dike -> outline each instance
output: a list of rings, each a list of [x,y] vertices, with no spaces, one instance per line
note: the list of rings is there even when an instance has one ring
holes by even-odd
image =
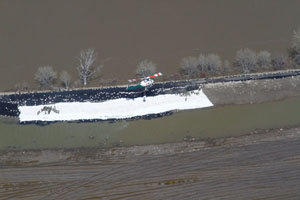
[[[121,99],[119,98],[133,99],[145,96],[142,88],[138,89],[134,91],[128,90],[126,86],[118,86],[116,87],[97,88],[87,89],[80,89],[64,91],[29,92],[27,93],[4,94],[0,95],[0,115],[10,117],[18,117],[20,113],[18,107],[21,106],[32,106],[52,104],[66,102],[103,102],[108,100]],[[300,76],[300,70],[296,69],[294,70],[289,70],[273,72],[228,76],[191,80],[174,81],[164,82],[158,82],[147,91],[146,92],[146,96],[148,97],[166,94],[184,94],[190,91],[197,89],[205,84],[212,83],[221,83],[243,81],[254,80],[277,79],[296,76]],[[143,118],[149,119],[164,116],[164,114],[154,114],[154,115],[134,117],[138,119]],[[167,116],[173,112],[166,112]],[[103,121],[101,120],[90,120],[93,121]],[[115,121],[113,118],[111,121]],[[81,120],[77,121],[81,123]]]

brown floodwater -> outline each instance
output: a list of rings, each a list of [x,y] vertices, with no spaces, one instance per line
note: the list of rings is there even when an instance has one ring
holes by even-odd
[[[16,120],[4,119],[0,120],[0,150],[56,148],[100,147],[140,145],[166,143],[183,141],[186,138],[202,139],[244,135],[259,129],[269,129],[294,126],[300,126],[300,96],[279,101],[248,105],[217,106],[211,108],[194,110],[177,112],[172,115],[149,120],[122,121],[113,123],[104,122],[86,123],[69,123],[63,122],[53,123],[47,126],[27,125],[19,125]]]
[[[77,64],[76,57],[81,49],[93,47],[98,52],[99,64],[104,63],[102,74],[104,79],[114,78],[125,80],[133,77],[137,63],[144,58],[153,60],[158,66],[159,71],[168,74],[177,71],[180,60],[186,56],[195,56],[201,53],[218,53],[225,59],[232,60],[235,53],[238,49],[247,47],[257,50],[265,49],[274,53],[285,52],[290,45],[292,31],[300,27],[299,14],[300,0],[228,0],[224,1],[216,0],[150,0],[57,0],[45,1],[33,0],[29,1],[13,0],[0,0],[0,91],[13,88],[16,83],[27,82],[34,87],[34,73],[39,66],[46,65],[51,65],[58,71],[66,70],[72,74],[73,81],[77,79],[75,68]],[[92,85],[99,86],[99,80],[95,80]]]

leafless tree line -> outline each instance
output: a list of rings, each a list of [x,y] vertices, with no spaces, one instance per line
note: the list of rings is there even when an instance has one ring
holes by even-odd
[[[288,67],[295,67],[300,66],[300,28],[294,32],[292,38],[292,43],[287,55],[283,54],[271,55],[271,53],[265,50],[260,51],[256,52],[248,48],[238,50],[235,55],[234,62],[230,63],[227,59],[223,62],[221,58],[216,54],[206,54],[208,55],[201,54],[197,57],[191,57],[191,56],[183,58],[180,64],[180,68],[179,70],[180,74],[189,78],[204,77],[208,75],[210,76],[221,75],[225,75],[233,73],[244,73],[257,72],[271,70],[277,70],[284,69]]]
[[[239,72],[243,73],[256,72],[270,70],[278,70],[283,69],[287,67],[291,64],[289,60],[288,56],[282,54],[271,56],[271,53],[265,50],[261,51],[257,53],[254,51],[250,49],[246,48],[247,49],[242,49],[238,51],[237,52],[235,59],[234,65]]]
[[[190,78],[204,77],[208,76],[225,75],[236,73],[242,73],[259,72],[273,70],[280,70],[285,68],[290,67],[300,66],[300,28],[294,32],[292,39],[292,44],[287,56],[284,54],[279,54],[271,55],[271,53],[266,50],[264,50],[257,52],[248,48],[241,49],[237,51],[233,62],[231,63],[227,60],[223,61],[219,55],[213,53],[209,54],[201,54],[197,57],[190,56],[182,59],[179,70],[180,75]],[[144,60],[138,64],[137,68],[136,73],[139,77],[147,76],[156,72],[156,64],[149,60]]]
[[[77,58],[79,62],[78,61],[78,65],[76,68],[78,72],[78,76],[81,83],[85,86],[86,86],[91,79],[103,68],[103,65],[96,66],[96,62],[97,54],[94,49],[90,48],[91,49],[87,49],[81,50],[79,55]],[[68,90],[71,84],[71,75],[66,71],[62,71],[58,78],[57,72],[54,71],[53,67],[48,65],[48,66],[40,66],[35,74],[35,79],[38,83],[42,89],[53,89],[55,82],[59,79],[61,85],[64,86]]]
[[[206,54],[208,55],[201,54],[197,57],[186,57],[182,59],[179,70],[180,74],[189,78],[203,77],[210,76],[223,75],[227,75],[233,73],[246,73],[263,71],[284,69],[286,67],[290,64],[288,57],[284,55],[276,55],[272,57],[270,52],[264,50],[257,53],[251,49],[245,48],[247,49],[241,49],[237,51],[234,62],[230,63],[227,59],[223,62],[221,58],[216,54]]]
[[[299,30],[295,30],[293,34],[292,40],[292,44],[290,50],[289,49],[289,54],[291,58],[296,65],[300,65],[300,28],[297,29]]]
[[[246,73],[273,70],[278,70],[293,66],[300,66],[300,28],[294,32],[292,38],[292,43],[287,55],[281,54],[275,55],[271,55],[271,53],[265,50],[257,52],[248,48],[241,49],[237,51],[233,63],[226,60],[223,61],[219,55],[213,53],[209,54],[201,54],[197,57],[191,56],[183,58],[180,63],[178,76],[192,78],[221,75],[226,75],[234,73]],[[74,86],[78,87],[80,84],[86,86],[93,78],[97,77],[97,75],[103,67],[103,65],[96,65],[97,55],[95,49],[87,49],[81,50],[78,57],[78,64],[76,67],[79,80],[74,82]],[[71,87],[71,76],[67,71],[62,71],[59,75],[54,71],[52,66],[43,66],[38,68],[37,72],[35,74],[35,79],[39,84],[41,88],[48,89],[53,88],[56,81],[59,80],[61,85],[67,89]],[[157,72],[157,65],[147,58],[138,63],[136,70],[136,77],[143,77],[148,76]],[[24,83],[18,84],[18,88],[29,88],[28,84]],[[115,82],[115,80],[110,80],[111,82]]]
[[[81,83],[81,85],[86,86],[97,74],[103,67],[103,65],[96,66],[96,62],[97,54],[94,49],[84,49],[86,50],[81,50],[79,55],[77,58],[79,62],[76,68],[78,73],[79,80],[75,81],[74,84],[75,87],[79,87]],[[35,79],[39,85],[43,89],[51,89],[55,88],[55,83],[59,80],[60,83],[64,88],[69,89],[71,85],[71,75],[66,71],[62,71],[59,76],[54,70],[52,66],[47,65],[47,66],[40,66],[35,74]],[[145,77],[153,74],[157,72],[156,65],[151,60],[145,59],[138,63],[136,71],[136,75],[139,77]],[[17,89],[22,90],[28,86],[23,84],[18,84]],[[115,83],[115,80],[109,80],[109,83]]]
[[[156,66],[158,66],[150,60],[146,59],[144,60],[143,60],[139,63],[138,63],[136,71],[136,75],[139,77],[145,77],[153,74],[158,71],[157,70]]]
[[[183,75],[189,77],[189,78],[204,77],[208,74],[213,75],[219,74],[222,71],[226,71],[225,67],[229,67],[227,65],[223,65],[223,63],[220,57],[216,54],[209,54],[205,55],[201,53],[198,57],[194,57],[190,56],[182,59],[181,63],[180,64],[180,68],[179,72]]]

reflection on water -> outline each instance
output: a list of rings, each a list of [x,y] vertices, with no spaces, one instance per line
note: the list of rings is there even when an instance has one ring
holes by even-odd
[[[246,134],[257,129],[261,129],[276,128],[288,126],[295,126],[300,124],[300,97],[274,102],[251,105],[239,105],[219,107],[181,112],[176,113],[170,116],[149,120],[123,121],[112,123],[105,122],[91,123],[56,123],[45,126],[29,125],[20,125],[15,122],[13,124],[12,120],[2,119],[0,123],[0,149],[26,149],[49,148],[95,147],[104,147],[143,144],[150,144],[183,141],[184,138],[211,138]]]

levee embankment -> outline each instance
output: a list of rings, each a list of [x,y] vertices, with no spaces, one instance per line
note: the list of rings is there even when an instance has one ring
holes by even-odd
[[[299,96],[300,94],[300,76],[292,76],[294,77],[289,77],[278,79],[251,80],[243,81],[230,82],[224,83],[222,82],[205,84],[203,87],[205,93],[215,105],[241,104],[246,104],[261,103],[269,101],[273,101],[285,99],[285,98]]]
[[[287,71],[282,71],[241,75],[191,80],[174,81],[157,83],[146,92],[146,96],[154,96],[164,94],[179,94],[188,95],[188,92],[202,87],[204,92],[215,105],[259,103],[276,100],[300,95],[300,81],[300,70],[285,70]],[[121,98],[132,99],[141,97],[145,94],[142,88],[134,91],[129,91],[126,86],[115,86],[117,87],[78,89],[65,91],[55,91],[35,92],[8,94],[3,93],[0,96],[0,115],[17,117],[20,112],[15,108],[18,106],[29,106],[51,104],[63,102],[98,102]]]

